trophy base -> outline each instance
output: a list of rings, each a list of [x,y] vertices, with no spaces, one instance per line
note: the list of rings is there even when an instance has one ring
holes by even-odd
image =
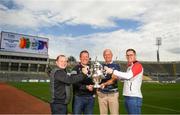
[[[94,85],[94,88],[100,88],[102,86],[98,85]]]

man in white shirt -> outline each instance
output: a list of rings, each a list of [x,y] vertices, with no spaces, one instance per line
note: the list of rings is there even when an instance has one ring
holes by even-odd
[[[129,114],[141,114],[142,98],[141,88],[143,73],[143,68],[141,64],[136,59],[136,51],[133,49],[128,49],[126,52],[126,56],[128,63],[128,67],[126,72],[122,72],[115,70],[110,69],[112,68],[105,67],[106,72],[108,73],[112,73],[112,79],[124,79],[123,94],[125,101],[125,106],[128,113]]]

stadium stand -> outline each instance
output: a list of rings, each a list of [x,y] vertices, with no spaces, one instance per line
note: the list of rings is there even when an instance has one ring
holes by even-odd
[[[49,79],[47,76],[47,71],[49,63],[48,48],[48,38],[44,38],[36,36],[27,35],[15,33],[1,31],[0,42],[0,81],[14,81],[29,80],[33,79],[40,80],[44,80]]]
[[[175,67],[176,69],[176,73],[177,77],[180,77],[180,63],[177,63]]]
[[[39,81],[45,81],[49,79],[48,74],[48,73],[51,69],[55,67],[55,60],[53,59],[49,59],[49,62],[46,62],[46,64],[42,64],[39,60],[36,64],[34,63],[30,63],[32,61],[29,61],[29,63],[23,63],[20,64],[16,62],[12,62],[13,63],[9,64],[10,62],[0,62],[0,81],[24,81],[32,79],[36,79]],[[153,62],[142,62],[142,64],[144,68],[144,75],[146,76],[146,80],[156,81],[163,82],[171,81],[175,81],[179,82],[180,80],[180,62],[159,62],[161,63]],[[121,68],[122,71],[126,71],[126,62],[120,62],[122,61],[116,63],[120,64]],[[147,78],[148,77],[150,78]]]

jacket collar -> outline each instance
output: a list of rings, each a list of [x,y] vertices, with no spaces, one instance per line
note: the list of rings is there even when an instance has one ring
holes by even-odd
[[[138,62],[136,59],[134,62],[130,63],[127,64],[128,67]]]

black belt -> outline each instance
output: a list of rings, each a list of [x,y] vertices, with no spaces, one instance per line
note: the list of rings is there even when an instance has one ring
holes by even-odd
[[[104,93],[108,93],[106,94],[110,93],[114,93],[118,92],[118,91],[117,87],[116,89],[111,89],[107,91],[101,90],[100,91],[100,92]]]

